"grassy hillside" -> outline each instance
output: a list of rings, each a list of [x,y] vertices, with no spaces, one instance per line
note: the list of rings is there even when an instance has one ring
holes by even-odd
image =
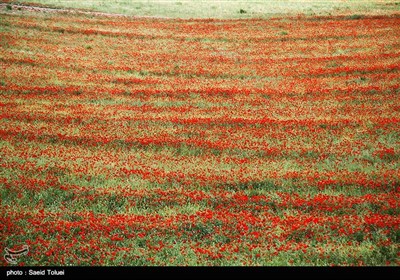
[[[323,15],[335,14],[374,13],[385,14],[392,13],[399,10],[400,4],[397,0],[389,0],[385,1],[379,0],[340,0],[342,1],[334,0],[323,1],[317,0],[301,0],[301,1],[289,0],[240,1],[242,0],[219,1],[171,0],[162,1],[152,0],[140,0],[136,1],[124,0],[93,0],[89,1],[73,0],[30,0],[28,1],[2,1],[13,3],[36,3],[53,6],[86,9],[104,12],[143,16],[151,16],[189,18],[237,18],[260,17],[267,17],[272,15],[292,13],[290,14]]]

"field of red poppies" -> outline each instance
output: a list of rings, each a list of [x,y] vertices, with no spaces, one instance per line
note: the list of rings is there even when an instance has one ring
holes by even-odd
[[[122,265],[135,266],[202,265],[233,266],[284,265],[400,265],[400,101],[400,16],[302,16],[231,20],[207,19],[161,19],[95,16],[86,14],[15,12],[0,15],[0,131],[1,253],[7,248],[17,250],[28,244],[30,253],[19,258],[19,265]],[[2,256],[0,264],[9,265]]]

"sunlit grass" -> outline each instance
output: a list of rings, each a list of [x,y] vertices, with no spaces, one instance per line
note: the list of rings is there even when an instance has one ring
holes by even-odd
[[[399,7],[394,0],[384,1],[384,2],[376,0],[371,1],[363,0],[340,1],[332,0],[327,1],[311,0],[272,0],[250,1],[237,0],[221,1],[201,0],[203,1],[189,0],[137,0],[133,1],[125,0],[115,0],[113,1],[101,0],[79,1],[77,0],[33,0],[29,3],[36,3],[58,7],[74,8],[85,9],[110,13],[115,13],[136,16],[147,16],[181,18],[239,18],[268,17],[281,14],[327,15],[341,13],[347,14],[354,19],[361,16],[359,14],[375,10],[384,13],[398,11]]]

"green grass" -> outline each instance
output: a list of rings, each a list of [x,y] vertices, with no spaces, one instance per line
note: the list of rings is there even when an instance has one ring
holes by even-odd
[[[287,38],[305,33],[320,34],[326,30],[313,18],[307,18],[298,25],[295,18],[259,21],[195,21],[111,18],[57,13],[14,14],[4,6],[0,29],[4,33],[2,58],[8,67],[0,81],[3,87],[0,104],[6,104],[1,129],[16,133],[12,136],[3,133],[0,142],[0,203],[6,213],[0,220],[4,226],[3,247],[29,245],[30,254],[17,260],[29,266],[40,265],[210,265],[214,266],[269,265],[397,265],[400,235],[398,227],[399,145],[398,123],[381,124],[377,121],[398,116],[395,94],[386,88],[398,83],[398,77],[380,73],[382,89],[364,93],[349,90],[370,85],[377,77],[370,73],[318,76],[314,81],[336,84],[353,93],[305,93],[309,82],[293,73],[286,83],[296,82],[299,86],[282,94],[266,91],[259,94],[230,95],[222,86],[246,83],[244,88],[261,87],[265,84],[278,88],[288,76],[252,73],[250,62],[234,64],[244,70],[224,73],[196,74],[190,62],[206,57],[200,52],[191,60],[185,60],[184,54],[198,47],[212,57],[216,52],[227,57],[241,46],[241,35],[254,28],[263,32],[260,37],[269,32]],[[319,64],[332,69],[354,64],[338,58],[334,50],[352,56],[354,42],[360,44],[359,55],[380,53],[374,42],[396,49],[396,42],[388,34],[398,29],[394,23],[384,30],[378,28],[368,31],[371,37],[329,38],[334,46],[329,54],[324,46],[326,39],[318,41],[312,37],[283,44],[274,42],[277,47],[271,56],[293,58],[293,65],[278,62],[272,66],[282,70],[297,64],[303,65],[304,76],[313,69],[311,63],[301,64],[310,54],[317,57],[331,56],[330,60]],[[358,31],[359,22],[378,26],[390,18],[366,19],[363,11],[350,11],[340,19],[321,19],[322,23],[332,21],[338,24],[337,31]],[[159,70],[147,65],[122,71],[118,69],[132,55],[128,52],[145,44],[142,54],[153,54],[154,64],[165,63],[165,67]],[[240,118],[238,112],[260,111],[281,121],[268,123],[220,122],[220,112]],[[175,16],[196,17],[209,10],[203,2],[186,1],[176,5]],[[236,38],[227,33],[220,38],[207,33],[209,27],[223,28],[243,25],[250,25]],[[151,1],[97,1],[96,9],[112,5],[118,13],[130,3],[143,3],[151,14]],[[251,8],[232,4],[221,17],[250,17],[256,15]],[[143,34],[173,34],[172,38],[126,37],[123,31],[132,32],[132,23],[141,22]],[[213,122],[193,124],[171,121],[170,112],[176,110],[178,120],[211,116]],[[180,141],[146,143],[135,139],[144,136],[154,137],[162,132]],[[213,144],[230,137],[241,145],[200,145],[187,140],[206,138]],[[269,42],[236,51],[243,57],[270,55],[258,54]],[[199,33],[178,42],[185,48],[177,48],[177,39],[190,25],[200,27]],[[144,107],[143,116],[167,116],[164,120],[125,118],[136,114],[136,107]],[[120,35],[83,34],[87,28],[122,31]],[[221,89],[209,96],[197,90],[208,84],[221,84]],[[194,93],[169,92],[169,86],[180,89],[179,81],[193,86]],[[48,90],[32,95],[28,87],[56,85],[59,92]],[[315,124],[289,123],[287,112],[299,120],[316,120]],[[98,84],[109,90],[118,89],[118,94],[91,92]],[[111,137],[109,142],[96,141],[99,131]],[[172,63],[156,59],[175,53]],[[68,1],[69,5],[88,5],[89,1]],[[359,122],[341,122],[352,117],[360,115]],[[32,133],[48,127],[53,127],[34,137]],[[140,78],[148,78],[149,84],[142,87]],[[13,84],[27,87],[19,91],[13,89]],[[155,22],[168,23],[165,27],[153,26]],[[275,149],[261,150],[260,143]],[[85,79],[96,73],[101,79]],[[333,118],[328,118],[329,112],[338,109]],[[196,6],[188,15],[181,11]],[[153,95],[147,88],[161,89]],[[164,16],[172,11],[163,7]],[[47,1],[59,6],[62,1]],[[175,64],[182,69],[173,72]],[[358,176],[365,181],[352,180]],[[311,22],[314,29],[307,30]]]
[[[207,0],[203,1],[191,0],[137,0],[133,1],[127,0],[91,0],[87,1],[75,0],[30,0],[28,1],[14,1],[19,3],[22,2],[35,3],[57,7],[77,8],[110,13],[116,13],[137,16],[150,16],[180,18],[241,18],[268,17],[273,15],[286,14],[325,15],[329,15],[335,13],[347,13],[351,19],[359,17],[359,13],[367,12],[373,10],[379,10],[386,14],[389,11],[399,11],[400,7],[395,0],[382,1],[374,0],[361,0],[339,1],[330,0],[326,1],[314,0],[309,1],[277,0],[245,1],[241,0],[219,1],[215,1]]]

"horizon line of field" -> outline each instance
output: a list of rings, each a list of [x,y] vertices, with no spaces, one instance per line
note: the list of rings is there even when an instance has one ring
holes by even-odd
[[[23,13],[36,14],[40,11],[42,15],[52,14],[61,15],[66,15],[74,17],[103,18],[108,19],[123,20],[127,19],[131,21],[136,20],[169,21],[175,21],[179,22],[192,21],[210,22],[219,21],[254,21],[279,20],[283,18],[301,20],[308,20],[312,21],[324,19],[354,20],[365,19],[389,17],[399,17],[398,11],[386,10],[392,12],[385,14],[375,13],[370,13],[372,10],[358,10],[354,10],[352,14],[345,14],[341,13],[335,14],[328,13],[322,14],[315,14],[317,13],[308,14],[304,11],[301,12],[285,11],[265,13],[248,17],[243,17],[239,18],[235,17],[220,17],[216,16],[206,17],[202,16],[198,17],[188,17],[153,15],[126,14],[114,12],[106,12],[99,10],[95,10],[70,7],[54,6],[37,3],[31,3],[0,3],[0,7],[4,7],[5,11],[0,11],[3,14],[9,14],[9,12],[13,10],[17,12],[12,15],[15,16],[23,16]],[[241,14],[247,14],[247,11],[240,9],[238,12],[242,11]]]

